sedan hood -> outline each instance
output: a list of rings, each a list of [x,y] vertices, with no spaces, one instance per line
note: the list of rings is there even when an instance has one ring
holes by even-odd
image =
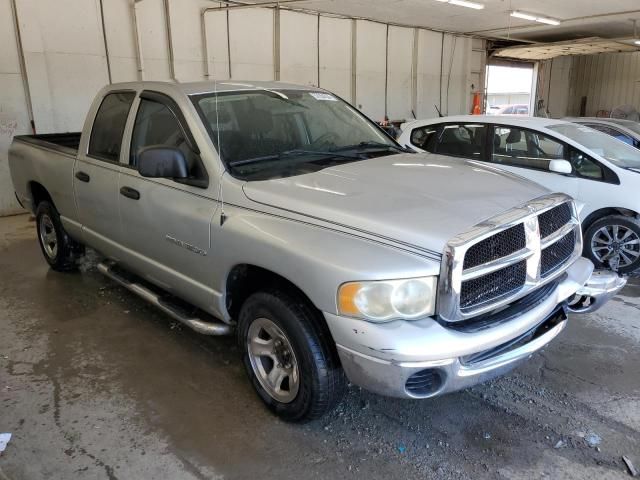
[[[313,219],[336,224],[436,252],[441,254],[447,241],[486,219],[548,193],[543,187],[517,176],[471,161],[430,154],[399,154],[343,164],[308,174],[273,180],[249,182],[244,185],[245,194],[251,201],[303,215]]]

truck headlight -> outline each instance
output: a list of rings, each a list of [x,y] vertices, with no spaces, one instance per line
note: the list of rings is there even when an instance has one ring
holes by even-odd
[[[437,277],[424,277],[411,279],[380,281],[351,282],[341,285],[338,292],[338,308],[339,314],[376,322],[381,322],[396,319],[416,319],[434,314],[437,281]]]

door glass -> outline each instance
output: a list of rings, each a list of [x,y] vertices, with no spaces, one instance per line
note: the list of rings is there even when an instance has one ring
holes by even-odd
[[[198,155],[191,149],[177,120],[173,114],[164,104],[146,99],[142,99],[137,114],[132,135],[129,164],[136,167],[138,156],[143,148],[151,146],[160,146],[177,148],[183,152],[188,164],[190,178],[204,178],[205,174],[202,164]]]
[[[88,152],[90,156],[110,161],[118,161],[120,152],[122,139],[127,118],[132,103],[136,93],[130,92],[121,92],[106,95],[103,100],[97,112],[91,133]]]
[[[487,126],[480,124],[450,124],[443,127],[435,153],[481,160],[483,157]]]
[[[431,126],[427,126],[416,128],[411,132],[411,138],[410,140],[412,144],[421,149],[429,151],[433,151],[434,149],[433,141],[437,132],[438,126],[429,125]]]
[[[540,133],[515,127],[496,127],[494,132],[492,160],[497,163],[508,165],[525,167],[548,171],[551,160],[564,158],[564,145]]]
[[[604,178],[603,170],[598,163],[585,154],[572,148],[570,155],[570,161],[577,175],[587,178],[600,180]]]

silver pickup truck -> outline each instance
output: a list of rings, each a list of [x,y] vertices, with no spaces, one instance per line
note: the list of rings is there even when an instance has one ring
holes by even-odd
[[[38,238],[45,258],[54,270],[71,270],[87,245],[104,256],[99,271],[200,333],[214,335],[237,333],[246,370],[260,398],[277,414],[290,422],[320,417],[339,401],[348,380],[382,395],[424,399],[463,388],[502,374],[556,337],[566,325],[568,311],[594,311],[625,284],[615,273],[593,273],[593,264],[582,257],[581,231],[575,204],[568,196],[550,193],[538,185],[472,161],[452,162],[445,157],[407,152],[355,108],[325,90],[280,83],[237,83],[232,81],[183,84],[144,82],[112,85],[100,91],[88,113],[83,132],[16,137],[10,149],[10,169],[18,200],[36,215]]]

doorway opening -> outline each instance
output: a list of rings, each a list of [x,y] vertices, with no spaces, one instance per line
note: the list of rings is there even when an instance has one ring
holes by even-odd
[[[498,65],[488,65],[486,74],[487,80],[487,91],[485,113],[489,115],[533,115],[534,110],[533,99],[534,77],[534,64],[528,64],[506,65],[502,63]]]

